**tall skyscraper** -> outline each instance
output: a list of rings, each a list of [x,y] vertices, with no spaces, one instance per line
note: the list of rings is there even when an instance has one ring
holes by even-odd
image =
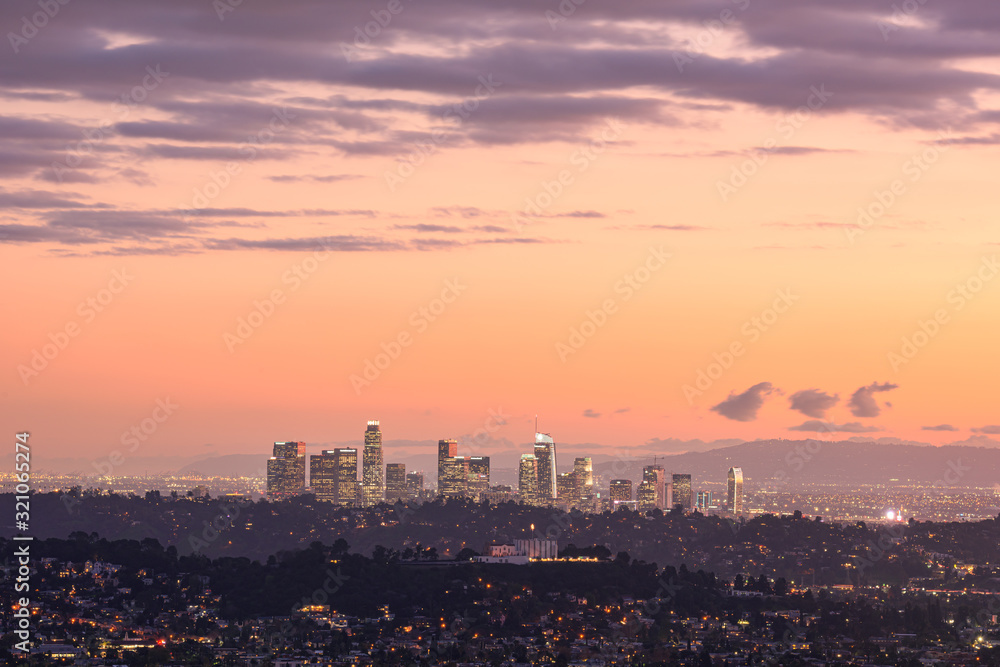
[[[610,481],[609,496],[612,503],[616,501],[623,502],[628,502],[632,500],[632,480],[626,479],[618,479]]]
[[[443,469],[439,473],[438,494],[447,497],[463,497],[468,494],[469,470],[470,461],[468,457],[460,456],[451,456],[443,459]]]
[[[393,503],[399,500],[406,500],[408,496],[406,478],[405,464],[401,463],[388,463],[386,466],[386,485],[385,498],[387,502]]]
[[[558,497],[556,483],[557,472],[556,461],[556,447],[550,434],[536,433],[535,437],[534,454],[537,461],[538,497],[539,502],[545,503],[553,500]]]
[[[305,493],[306,461],[305,450],[307,445],[303,442],[275,442],[273,446],[273,455],[267,462],[267,496],[273,502],[288,499]]]
[[[690,474],[672,474],[672,502],[671,509],[678,504],[682,506],[685,511],[691,511],[693,508],[692,483],[692,478]]]
[[[648,482],[651,490],[647,492],[648,496],[645,500],[647,506],[645,509],[659,508],[660,510],[669,508],[670,497],[668,497],[666,475],[664,468],[660,465],[644,466],[643,473],[643,480],[640,486],[640,492],[642,492],[642,486]],[[639,500],[640,508],[643,508],[644,498],[636,498]]]
[[[743,513],[743,483],[744,481],[742,469],[738,467],[733,467],[729,469],[728,478],[728,489],[726,510],[735,515],[739,515]]]
[[[526,504],[537,504],[539,500],[538,497],[538,460],[534,454],[522,454],[520,459],[519,472],[519,494],[522,502]]]
[[[337,459],[334,450],[324,450],[318,455],[309,456],[310,486],[318,500],[326,502],[335,502],[337,497],[336,491],[337,483]]]
[[[409,498],[419,498],[424,489],[424,476],[422,472],[410,472],[406,474],[407,490]]]
[[[579,457],[574,459],[574,470],[577,474],[580,481],[581,490],[581,494],[584,495],[591,493],[593,484],[593,466],[591,457]]]
[[[559,501],[564,502],[571,507],[580,502],[581,491],[580,476],[575,470],[571,472],[561,473],[557,475],[557,492]]]
[[[490,457],[478,456],[469,457],[467,492],[468,495],[478,500],[482,499],[482,495],[490,489]]]
[[[335,503],[340,505],[355,506],[358,501],[358,453],[356,448],[337,448],[332,451],[336,462],[337,477]]]
[[[438,494],[443,493],[443,481],[446,471],[447,459],[453,458],[457,456],[457,440],[447,439],[449,440],[439,440],[438,445],[438,457],[437,480]]]
[[[384,500],[385,490],[383,463],[382,436],[378,420],[370,420],[367,425],[363,455],[362,474],[362,504],[367,507],[375,505]]]

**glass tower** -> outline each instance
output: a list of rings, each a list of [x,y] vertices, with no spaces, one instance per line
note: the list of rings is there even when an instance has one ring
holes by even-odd
[[[365,431],[362,471],[362,504],[367,507],[375,505],[384,500],[385,490],[383,463],[382,438],[378,420],[370,420]]]
[[[557,497],[557,490],[556,481],[557,477],[556,464],[556,453],[554,441],[550,435],[542,433],[535,433],[534,455],[537,461],[537,491],[538,501],[544,503],[553,500]]]
[[[735,515],[739,515],[743,513],[743,483],[744,481],[742,469],[738,467],[733,467],[729,469],[728,478],[728,489],[726,510]]]
[[[275,442],[273,446],[273,454],[267,462],[267,491],[268,499],[273,502],[295,497],[305,492],[306,457],[305,452],[306,446],[305,442]]]

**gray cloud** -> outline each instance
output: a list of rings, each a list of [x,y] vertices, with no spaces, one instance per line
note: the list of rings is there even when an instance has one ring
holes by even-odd
[[[873,397],[875,393],[891,391],[899,387],[892,383],[876,383],[858,389],[852,395],[848,403],[851,413],[856,417],[868,418],[878,416],[881,412],[881,408]]]
[[[930,431],[944,431],[949,432],[958,431],[959,429],[953,425],[947,424],[939,424],[941,425],[929,426],[923,426],[921,430]]]
[[[839,395],[831,395],[817,389],[809,389],[796,392],[790,396],[790,405],[791,409],[798,411],[807,416],[817,418],[824,418],[827,411],[839,402]]]
[[[582,414],[583,417],[588,418],[597,418],[601,417],[601,413],[595,411],[591,409],[586,409]]]
[[[731,393],[726,399],[710,409],[731,420],[746,422],[755,420],[758,412],[764,401],[764,397],[776,391],[770,382],[761,382],[751,387],[741,394]]]
[[[978,428],[973,428],[970,430],[974,433],[983,434],[1000,434],[1000,425],[988,425]]]

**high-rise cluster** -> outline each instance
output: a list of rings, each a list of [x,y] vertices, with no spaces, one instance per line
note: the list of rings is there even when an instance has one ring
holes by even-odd
[[[664,466],[654,463],[643,467],[641,480],[636,488],[630,479],[611,479],[606,494],[599,493],[596,487],[592,458],[575,457],[572,470],[558,473],[555,442],[551,435],[536,431],[532,451],[521,455],[517,469],[518,483],[516,491],[508,486],[490,486],[490,456],[459,456],[457,439],[438,440],[437,459],[437,495],[446,498],[467,498],[494,503],[515,499],[525,504],[591,511],[613,510],[624,505],[637,510],[724,511],[737,516],[743,513],[743,473],[740,467],[730,468],[724,507],[721,498],[709,491],[694,489],[690,473],[666,473]],[[360,455],[361,473],[359,480],[359,451],[355,447],[325,450],[308,458],[309,486],[306,479],[306,445],[302,442],[275,442],[273,453],[267,463],[267,496],[272,501],[285,500],[311,491],[318,500],[342,505],[371,507],[380,503],[425,498],[423,472],[407,472],[404,463],[384,463],[382,434],[378,420],[370,420],[364,434],[364,447]]]

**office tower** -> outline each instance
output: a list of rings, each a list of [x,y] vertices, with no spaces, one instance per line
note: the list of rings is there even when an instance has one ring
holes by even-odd
[[[550,435],[536,432],[534,449],[534,453],[537,463],[537,474],[538,500],[542,503],[552,501],[557,497],[556,478],[557,474],[556,461],[556,453],[554,441]]]
[[[706,490],[700,490],[697,492],[696,507],[700,509],[706,509],[712,506],[713,500],[713,492]]]
[[[693,508],[692,485],[691,474],[672,474],[672,495],[673,495],[671,508],[677,505],[681,505],[685,511],[689,511]]]
[[[519,472],[519,492],[522,503],[529,504],[538,504],[538,460],[534,454],[522,454],[520,459]]]
[[[654,465],[644,467],[643,472],[643,480],[640,486],[640,494],[642,491],[642,485],[648,482],[651,490],[646,492],[653,494],[646,499],[648,503],[652,503],[651,507],[647,507],[644,509],[650,509],[654,507],[661,509],[669,508],[670,497],[669,497],[665,471],[663,467],[658,465]],[[637,497],[641,508],[643,505],[643,498]]]
[[[375,505],[384,500],[385,490],[383,464],[382,437],[378,420],[370,420],[367,425],[363,455],[362,470],[362,504],[367,507]]]
[[[574,470],[577,474],[580,480],[581,494],[589,494],[593,485],[593,467],[591,457],[579,457],[574,459]]]
[[[612,503],[616,501],[623,502],[630,502],[632,499],[632,480],[624,479],[618,479],[610,481],[609,496]]]
[[[729,469],[728,478],[728,489],[726,510],[735,515],[740,515],[743,511],[743,483],[744,481],[742,469],[737,467],[733,467]]]
[[[318,455],[309,456],[310,486],[317,500],[328,502],[335,502],[337,496],[336,492],[337,482],[337,459],[334,450],[324,450]]]
[[[356,448],[338,448],[333,450],[333,454],[336,461],[336,492],[334,502],[341,505],[353,506],[357,504],[359,492],[358,477],[358,453]]]
[[[490,458],[482,456],[474,456],[469,458],[467,491],[468,495],[480,501],[482,495],[490,489]]]
[[[573,506],[580,502],[580,477],[575,470],[571,472],[560,473],[557,477],[557,492],[559,500],[565,502],[568,506]]]
[[[267,498],[273,502],[295,497],[305,492],[306,463],[305,456],[305,450],[306,446],[304,442],[275,442],[273,446],[273,455],[267,462]]]
[[[442,493],[443,483],[443,479],[445,475],[446,459],[457,457],[457,441],[450,439],[448,440],[439,440],[438,445],[438,457],[437,482],[438,494]]]
[[[386,482],[385,498],[387,502],[393,503],[399,500],[404,500],[408,498],[406,479],[405,464],[399,463],[388,463],[386,466],[385,483]]]
[[[407,493],[409,498],[419,498],[424,490],[424,481],[422,472],[408,472],[406,476]]]
[[[438,494],[447,497],[465,497],[468,493],[469,467],[470,462],[468,457],[460,456],[453,456],[443,459],[443,471],[439,473]]]

